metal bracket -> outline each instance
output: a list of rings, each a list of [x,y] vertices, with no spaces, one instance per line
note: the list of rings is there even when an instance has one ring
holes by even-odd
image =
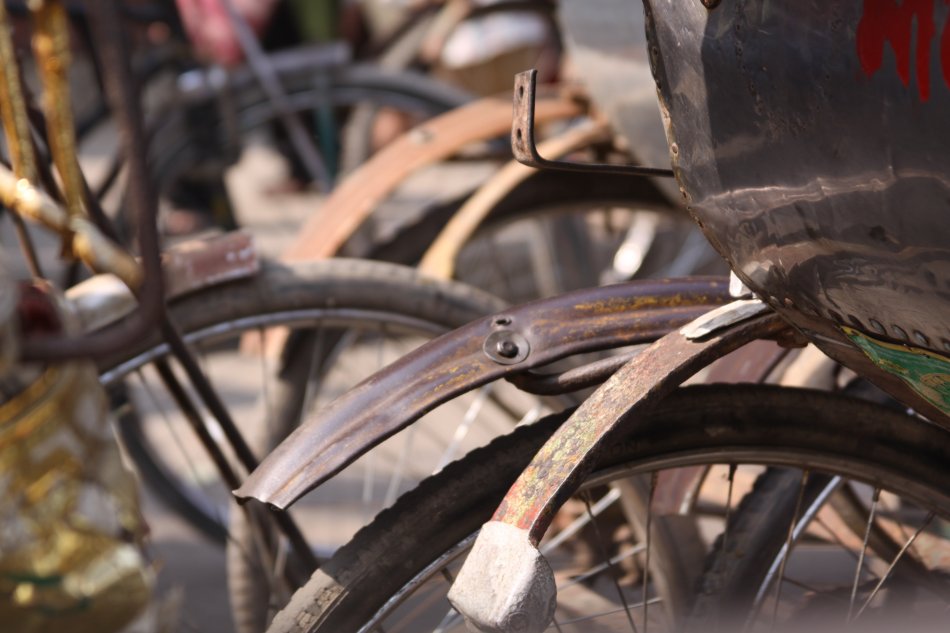
[[[521,163],[535,168],[562,171],[661,177],[673,178],[674,174],[671,169],[626,165],[619,165],[599,163],[578,163],[545,159],[539,154],[535,140],[534,119],[537,70],[531,70],[516,74],[514,90],[514,117],[512,127],[511,143],[514,156]]]
[[[740,299],[713,310],[683,327],[680,332],[689,340],[701,340],[722,330],[741,322],[769,311],[771,307],[757,299]]]

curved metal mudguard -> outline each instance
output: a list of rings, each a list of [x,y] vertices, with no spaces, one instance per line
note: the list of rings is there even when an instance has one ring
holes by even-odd
[[[789,326],[763,303],[755,301],[737,301],[678,330],[668,333],[626,364],[591,395],[549,439],[518,478],[479,535],[448,596],[454,607],[465,616],[472,631],[539,633],[548,627],[555,608],[556,590],[552,572],[537,548],[556,511],[578,488],[585,475],[592,469],[597,454],[621,426],[628,432],[635,428],[640,414],[710,363],[756,339],[778,335]],[[486,586],[494,587],[492,592],[484,592]],[[509,557],[507,552],[516,552],[517,556]]]
[[[254,498],[282,509],[332,476],[374,446],[404,428],[440,404],[491,381],[533,369],[574,354],[652,341],[729,300],[727,280],[718,278],[695,278],[676,280],[636,282],[583,290],[519,306],[481,319],[427,343],[373,375],[331,403],[320,415],[300,427],[269,455],[235,494],[240,499]]]
[[[297,261],[319,259],[337,255],[345,244],[382,201],[386,199],[409,175],[422,168],[454,155],[467,144],[505,136],[511,128],[511,99],[505,96],[484,98],[429,120],[390,143],[339,185],[321,206],[318,212],[310,215],[292,245],[282,254],[286,261]],[[536,116],[540,123],[576,117],[582,113],[582,108],[575,100],[556,92],[546,91],[539,98]]]

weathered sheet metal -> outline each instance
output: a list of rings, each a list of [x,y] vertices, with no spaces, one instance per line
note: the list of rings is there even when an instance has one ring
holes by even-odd
[[[840,332],[844,326],[889,343],[945,354],[950,348],[950,225],[947,221],[947,201],[950,197],[950,126],[946,114],[950,101],[950,59],[932,54],[946,49],[950,30],[944,29],[950,10],[944,3],[842,0],[821,3],[729,2],[709,10],[698,2],[646,0],[648,35],[675,168],[692,214],[744,282],[795,324],[810,331],[817,345],[880,382],[890,382],[878,367],[845,348],[851,341]],[[920,410],[940,411],[912,390],[898,386],[895,393]]]
[[[637,414],[646,410],[711,362],[753,340],[778,334],[789,327],[774,311],[723,327],[703,340],[692,339],[681,329],[667,334],[623,367],[589,397],[549,439],[518,478],[479,537],[448,594],[451,602],[477,630],[492,631],[518,630],[532,632],[545,630],[553,614],[556,591],[552,572],[536,549],[557,510],[578,488],[592,468],[601,449],[621,424],[627,433],[636,427]],[[482,590],[486,582],[505,584],[513,578],[519,581],[505,592],[491,592],[487,599]],[[514,563],[498,552],[509,550],[523,552]],[[510,599],[511,591],[518,591],[518,600]],[[517,621],[524,626],[511,627]]]
[[[267,458],[236,493],[239,498],[252,497],[283,509],[304,493],[329,478],[373,446],[408,425],[439,404],[493,380],[542,366],[569,355],[651,341],[729,300],[727,280],[708,278],[627,283],[580,291],[516,307],[505,312],[479,320],[428,343],[375,374],[330,404],[321,414],[294,432]]]
[[[702,341],[692,340],[680,330],[669,333],[623,367],[581,405],[571,417],[542,448],[512,487],[492,519],[507,523],[528,531],[535,545],[542,538],[554,513],[574,491],[597,455],[597,448],[619,424],[632,421],[632,416],[654,403],[711,362],[753,340],[777,333],[788,326],[772,312],[732,326]]]

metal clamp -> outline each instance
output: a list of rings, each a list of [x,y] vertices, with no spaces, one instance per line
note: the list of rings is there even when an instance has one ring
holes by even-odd
[[[537,70],[531,70],[516,74],[514,90],[514,116],[512,128],[511,143],[514,156],[520,163],[540,169],[578,172],[663,177],[673,178],[674,174],[671,169],[626,165],[619,165],[600,163],[577,163],[544,159],[538,152],[535,138],[534,119]]]

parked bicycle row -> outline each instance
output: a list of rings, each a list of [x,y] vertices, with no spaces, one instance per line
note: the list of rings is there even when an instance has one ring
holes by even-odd
[[[0,620],[3,631],[410,632],[889,630],[945,630],[947,622],[950,338],[946,225],[946,85],[928,80],[932,25],[950,16],[944,3],[838,0],[825,5],[654,0],[460,0],[428,2],[130,2],[47,0],[5,4],[0,15],[0,110],[4,139],[0,195],[5,212],[0,423]]]

